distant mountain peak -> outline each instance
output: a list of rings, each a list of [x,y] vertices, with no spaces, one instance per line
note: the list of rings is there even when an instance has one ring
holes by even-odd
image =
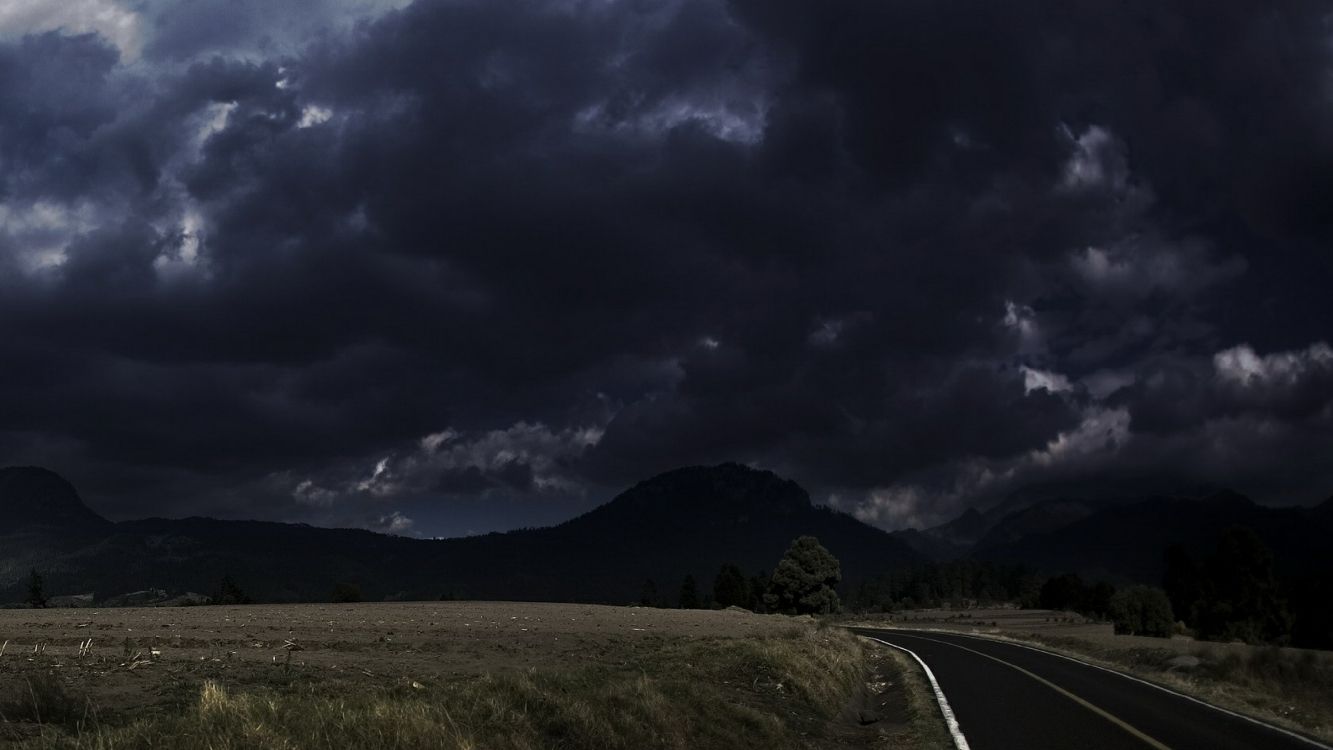
[[[1233,490],[1225,489],[1213,492],[1201,498],[1201,501],[1210,504],[1226,504],[1242,506],[1248,506],[1256,504],[1249,497]]]
[[[799,484],[770,472],[737,463],[724,463],[711,466],[690,466],[671,470],[640,482],[611,501],[605,508],[631,507],[636,510],[707,513],[751,509],[768,513],[791,513],[813,508],[809,495]]]
[[[952,520],[940,525],[926,529],[922,532],[927,536],[955,547],[967,547],[974,543],[983,536],[994,524],[994,520],[989,518],[975,507],[971,506],[966,509],[958,516]],[[959,550],[951,550],[955,553]]]
[[[58,474],[45,468],[30,466],[0,467],[0,531],[36,526],[63,528],[83,528],[110,523],[87,507],[72,485]]]

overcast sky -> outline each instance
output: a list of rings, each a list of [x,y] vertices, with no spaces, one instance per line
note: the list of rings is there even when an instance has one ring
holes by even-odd
[[[602,502],[635,481],[679,465],[740,460],[799,480],[815,497],[885,528],[934,523],[1037,482],[1229,485],[1269,504],[1315,503],[1333,493],[1333,3],[1304,1],[682,0],[8,0],[0,14],[0,464],[43,464],[64,474],[108,517],[211,515],[359,526],[419,536],[450,535],[556,522]]]

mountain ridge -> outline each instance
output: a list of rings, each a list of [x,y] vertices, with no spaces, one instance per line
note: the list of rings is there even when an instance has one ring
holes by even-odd
[[[920,562],[922,558],[886,533],[838,512],[812,505],[806,491],[793,481],[737,464],[676,469],[638,483],[602,506],[556,526],[442,540],[425,540],[385,535],[361,529],[334,529],[261,521],[207,519],[144,519],[95,525],[92,536],[44,524],[0,527],[0,598],[15,599],[29,567],[41,569],[52,594],[95,592],[100,598],[130,590],[210,591],[224,575],[233,578],[257,598],[274,601],[324,600],[338,581],[359,584],[367,598],[434,598],[444,595],[478,598],[624,602],[636,600],[646,580],[653,579],[662,591],[673,591],[685,575],[694,575],[705,589],[722,563],[739,564],[748,575],[772,569],[791,540],[805,533],[816,536],[843,561],[845,579],[856,580],[895,566]]]
[[[17,528],[37,526],[46,526],[65,529],[76,528],[103,527],[112,523],[89,508],[71,484],[57,473],[43,467],[29,466],[0,467],[0,524],[11,525]]]
[[[1333,550],[1325,541],[1333,531],[1333,515],[1320,506],[1276,508],[1258,505],[1242,494],[1225,490],[1203,497],[1147,497],[1134,502],[1109,505],[1069,523],[1018,538],[975,548],[969,553],[974,559],[1027,565],[1046,572],[1075,572],[1094,579],[1161,584],[1167,547],[1178,545],[1199,557],[1207,554],[1226,529],[1239,526],[1252,529],[1272,551],[1280,570],[1293,573],[1307,566],[1333,566]]]

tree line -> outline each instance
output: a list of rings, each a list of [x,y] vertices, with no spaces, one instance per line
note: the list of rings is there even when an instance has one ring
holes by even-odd
[[[693,574],[686,575],[681,584],[673,605],[685,609],[740,607],[757,613],[814,614],[831,614],[842,608],[836,589],[841,581],[841,567],[839,561],[812,536],[802,536],[793,541],[770,575],[762,571],[749,577],[735,564],[724,564],[713,578],[711,588],[703,591]],[[673,603],[650,578],[644,583],[639,602],[641,606],[672,607]]]
[[[847,609],[854,612],[890,612],[899,610],[950,606],[956,608],[1014,603],[1030,607],[1037,606],[1037,596],[1043,578],[1024,566],[1000,564],[970,560],[956,560],[895,569],[862,581],[847,594]]]
[[[1206,640],[1279,645],[1328,649],[1333,647],[1333,570],[1279,571],[1273,553],[1252,529],[1236,526],[1223,532],[1213,547],[1198,554],[1176,544],[1166,549],[1162,587],[1130,586],[1118,589],[1104,582],[1084,583],[1077,575],[1065,574],[1044,581],[1037,602],[1043,608],[1067,610],[1113,621],[1120,632],[1166,637],[1177,632]]]
[[[1085,581],[1075,573],[1043,575],[1025,566],[969,560],[935,563],[891,571],[864,581],[846,594],[846,609],[855,612],[889,612],[920,608],[990,606],[1004,604],[1073,612],[1112,623],[1118,633],[1167,637],[1174,633],[1189,634],[1201,639],[1330,649],[1333,639],[1333,570],[1278,571],[1272,552],[1251,529],[1236,526],[1223,533],[1213,548],[1197,555],[1178,545],[1166,549],[1162,586],[1117,585],[1104,581]]]
[[[1253,530],[1236,526],[1224,532],[1212,549],[1197,555],[1177,545],[1167,549],[1163,587],[1177,617],[1201,639],[1231,641],[1333,649],[1333,571],[1326,569],[1302,569],[1279,572],[1273,553]]]
[[[1203,639],[1333,649],[1333,570],[1308,570],[1280,575],[1272,552],[1252,530],[1237,526],[1224,532],[1213,548],[1200,555],[1176,545],[1165,552],[1165,572],[1161,587],[1137,585],[1116,586],[1106,581],[1085,581],[1073,572],[1045,577],[1024,566],[965,560],[929,564],[890,571],[858,583],[840,599],[841,570],[838,560],[813,537],[804,536],[794,540],[771,574],[763,570],[748,575],[734,564],[724,564],[708,582],[687,574],[674,591],[661,589],[653,580],[645,581],[638,602],[641,606],[695,608],[739,607],[759,613],[822,614],[844,611],[863,613],[949,606],[956,609],[1004,604],[1073,612],[1113,623],[1118,633],[1165,637],[1177,632]],[[211,600],[217,604],[247,604],[252,600],[230,576],[224,576]],[[27,603],[34,608],[47,606],[43,579],[35,569],[29,576]],[[361,601],[361,591],[355,584],[338,583],[331,600],[344,603]]]

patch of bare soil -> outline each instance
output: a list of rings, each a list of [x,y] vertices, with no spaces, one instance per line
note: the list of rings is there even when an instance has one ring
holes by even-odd
[[[859,689],[853,695],[839,716],[832,730],[828,748],[916,747],[910,740],[914,731],[911,713],[908,708],[907,684],[899,665],[880,648],[867,648],[867,669]]]

